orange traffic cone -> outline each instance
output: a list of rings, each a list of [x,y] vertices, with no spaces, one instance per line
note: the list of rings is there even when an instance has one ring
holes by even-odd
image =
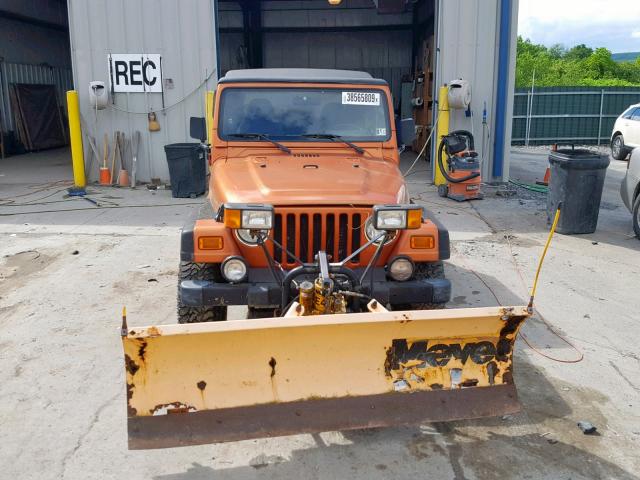
[[[542,181],[538,181],[536,182],[539,186],[540,185],[548,186],[550,181],[550,169],[549,165],[546,169],[546,171],[544,177]]]

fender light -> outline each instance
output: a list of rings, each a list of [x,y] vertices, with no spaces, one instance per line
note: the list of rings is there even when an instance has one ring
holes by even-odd
[[[198,248],[202,250],[219,250],[223,249],[224,242],[223,241],[223,237],[219,236],[204,236],[198,238]]]
[[[435,240],[433,236],[429,235],[427,236],[411,236],[410,241],[410,245],[412,249],[433,249],[435,246]]]
[[[263,230],[270,230],[273,226],[274,210],[272,205],[232,204],[224,204],[224,211],[223,216],[225,226],[232,229]]]
[[[411,204],[406,205],[378,205],[373,207],[373,225],[376,230],[393,230],[416,229],[420,228],[422,221],[422,207]]]

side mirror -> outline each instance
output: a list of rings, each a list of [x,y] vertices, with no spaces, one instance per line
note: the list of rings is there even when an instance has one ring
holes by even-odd
[[[415,122],[413,118],[405,118],[400,121],[400,127],[398,131],[398,143],[401,145],[410,145],[415,140],[416,136],[415,126]]]
[[[199,140],[201,143],[205,143],[207,136],[206,125],[206,121],[204,117],[190,117],[190,134],[191,138]]]

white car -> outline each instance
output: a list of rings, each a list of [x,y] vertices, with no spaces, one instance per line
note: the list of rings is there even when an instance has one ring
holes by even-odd
[[[640,147],[640,104],[636,104],[631,106],[620,115],[615,122],[611,138],[611,153],[613,158],[617,160],[624,160],[634,147]]]
[[[633,217],[633,225],[636,236],[640,239],[640,147],[632,151],[628,166],[627,172],[621,186],[621,196],[624,203],[632,213]]]

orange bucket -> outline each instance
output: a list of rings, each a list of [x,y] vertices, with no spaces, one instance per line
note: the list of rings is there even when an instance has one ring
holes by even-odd
[[[111,177],[110,170],[107,168],[102,167],[100,170],[99,183],[102,185],[110,185],[111,183]]]

